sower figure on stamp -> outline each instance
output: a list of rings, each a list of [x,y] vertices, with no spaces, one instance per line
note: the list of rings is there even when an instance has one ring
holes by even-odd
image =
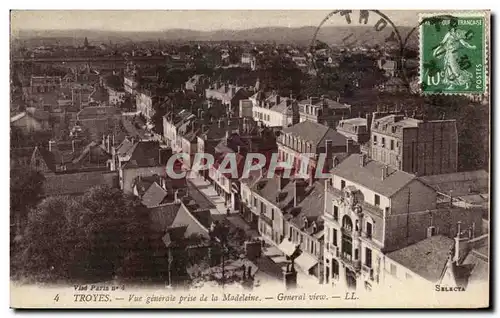
[[[462,30],[457,30],[456,26],[452,25],[437,48],[433,52],[434,57],[439,58],[443,58],[444,66],[444,77],[443,82],[450,86],[447,88],[451,89],[456,85],[462,86],[464,85],[468,88],[470,82],[473,77],[472,73],[461,67],[458,57],[458,50],[461,45],[469,49],[476,49],[476,45],[471,45],[465,41],[468,35],[466,31]]]

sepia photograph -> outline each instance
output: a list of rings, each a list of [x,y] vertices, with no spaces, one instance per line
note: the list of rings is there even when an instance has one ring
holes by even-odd
[[[312,308],[490,308],[490,121],[490,10],[334,10],[323,10],[10,10],[10,308],[61,308]]]

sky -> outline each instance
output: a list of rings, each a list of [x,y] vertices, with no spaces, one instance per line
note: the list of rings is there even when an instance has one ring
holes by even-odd
[[[154,31],[172,29],[188,29],[206,31],[222,29],[233,29],[238,30],[269,26],[290,27],[316,26],[332,11],[318,10],[311,11],[297,10],[275,11],[254,10],[250,11],[246,10],[230,11],[165,11],[128,10],[118,11],[74,11],[23,10],[19,11],[11,11],[11,31],[24,30],[42,30],[75,29],[119,31]],[[418,19],[416,11],[407,11],[381,10],[398,26],[416,26]],[[346,25],[345,18],[340,15],[336,15],[327,22],[331,25]],[[357,23],[359,10],[352,10],[353,21]],[[376,14],[371,12],[369,24],[374,25],[378,19],[372,16]]]

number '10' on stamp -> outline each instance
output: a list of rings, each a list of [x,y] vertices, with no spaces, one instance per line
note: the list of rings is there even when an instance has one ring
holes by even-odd
[[[421,89],[424,94],[484,94],[487,88],[488,80],[487,76],[486,31],[488,26],[485,13],[472,13],[429,14],[420,14],[420,75]]]

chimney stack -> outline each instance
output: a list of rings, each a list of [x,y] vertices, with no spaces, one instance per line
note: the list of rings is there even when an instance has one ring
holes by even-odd
[[[461,228],[461,222],[460,220],[457,224],[457,235],[455,236],[454,257],[454,262],[458,264],[459,263],[463,260],[463,258],[466,254],[468,247],[468,243],[469,237],[467,236],[462,237]]]
[[[349,154],[353,152],[354,152],[353,145],[354,145],[354,141],[353,140],[349,138],[348,140],[347,138],[346,147],[346,152]]]
[[[49,140],[49,152],[52,152],[53,148],[53,144],[54,145],[57,143],[53,140]]]
[[[331,151],[331,149],[333,145],[333,141],[331,140],[325,140],[325,152],[327,155],[328,158],[328,155]]]
[[[388,166],[384,165],[382,168],[382,181],[383,179],[384,181],[387,176],[388,172]]]
[[[72,140],[72,153],[75,153],[75,140]]]

